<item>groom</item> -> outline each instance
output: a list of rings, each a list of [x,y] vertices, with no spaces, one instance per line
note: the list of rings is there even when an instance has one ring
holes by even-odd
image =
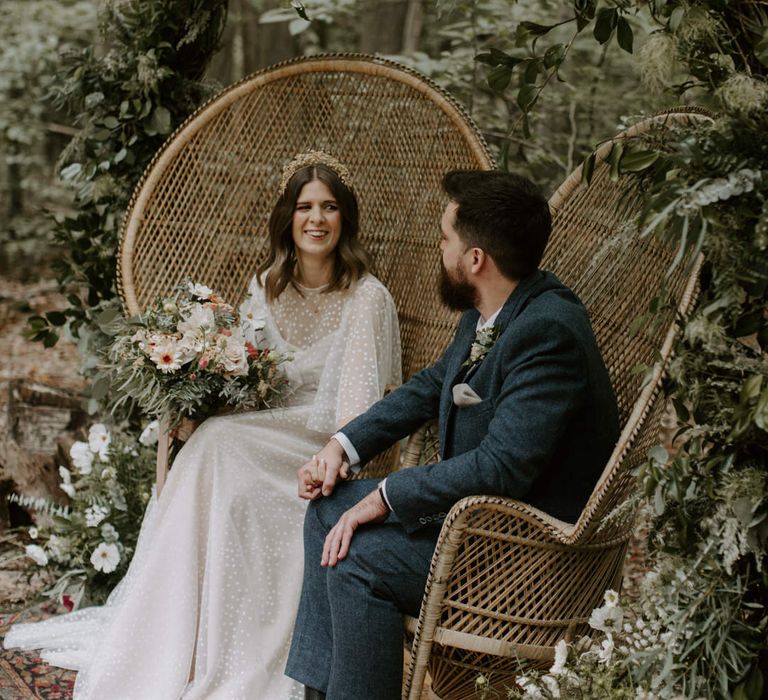
[[[454,503],[468,495],[497,495],[518,498],[566,522],[576,522],[618,438],[618,411],[609,378],[593,336],[587,312],[576,296],[550,273],[537,270],[552,226],[548,204],[534,184],[521,176],[493,171],[454,171],[445,176],[443,186],[450,199],[441,220],[442,298],[449,307],[465,311],[451,345],[439,360],[345,426],[298,474],[300,496],[312,501],[305,518],[305,568],[303,589],[286,674],[307,685],[307,697],[334,700],[398,700],[401,691],[403,614],[418,615],[431,558],[443,519]],[[350,468],[363,463],[434,417],[438,417],[442,461],[397,471],[380,483],[369,480],[344,482]]]

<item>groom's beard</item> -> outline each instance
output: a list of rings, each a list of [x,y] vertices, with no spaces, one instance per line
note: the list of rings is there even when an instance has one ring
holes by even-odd
[[[456,311],[465,311],[475,307],[477,298],[477,292],[475,288],[467,279],[464,270],[459,265],[455,269],[455,277],[452,277],[441,259],[441,272],[439,289],[441,301],[450,309]]]

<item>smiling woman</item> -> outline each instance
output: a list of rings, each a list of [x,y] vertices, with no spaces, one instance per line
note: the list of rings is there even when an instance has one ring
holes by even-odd
[[[79,670],[75,691],[76,700],[148,700],[224,698],[268,698],[272,700],[299,700],[303,690],[283,673],[301,586],[303,566],[302,525],[306,503],[297,497],[296,471],[344,422],[366,410],[400,374],[400,350],[397,313],[389,291],[368,272],[368,257],[358,241],[358,208],[346,168],[325,153],[309,152],[289,162],[269,224],[271,246],[268,260],[253,278],[241,312],[254,345],[271,348],[294,359],[285,366],[290,392],[281,408],[212,417],[202,423],[179,452],[161,495],[150,503],[129,570],[104,607],[86,609],[38,624],[14,626],[5,645],[46,649],[45,660]],[[103,547],[95,552],[93,566],[113,567],[114,552]]]
[[[359,211],[348,170],[331,155],[318,151],[310,151],[296,157],[286,167],[281,185],[281,196],[272,212],[269,222],[270,250],[268,257],[259,269],[268,300],[273,301],[289,284],[301,292],[300,286],[328,291],[345,289],[359,281],[370,269],[370,257],[359,241]]]

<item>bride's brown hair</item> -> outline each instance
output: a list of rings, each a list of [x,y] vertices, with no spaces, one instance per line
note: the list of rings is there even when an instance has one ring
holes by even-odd
[[[296,279],[296,255],[292,232],[292,222],[297,200],[304,186],[315,179],[327,185],[339,206],[342,222],[339,240],[334,252],[334,269],[331,281],[324,292],[348,288],[358,281],[371,267],[371,258],[358,239],[359,215],[357,199],[351,189],[347,187],[332,169],[321,163],[300,169],[291,177],[271,213],[268,226],[270,238],[270,249],[268,257],[258,270],[258,279],[263,280],[267,301],[274,301],[290,283],[300,293]]]

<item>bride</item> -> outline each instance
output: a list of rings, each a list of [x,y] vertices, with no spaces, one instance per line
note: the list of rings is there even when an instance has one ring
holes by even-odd
[[[325,153],[311,152],[296,157],[284,170],[280,196],[269,219],[270,255],[251,283],[241,314],[269,345],[294,358],[285,366],[292,391],[283,408],[209,418],[194,432],[177,457],[160,498],[150,502],[130,569],[103,607],[86,609],[43,622],[17,625],[6,636],[5,647],[44,648],[43,658],[51,663],[78,670],[74,695],[77,700],[286,700],[303,697],[303,688],[282,674],[303,578],[302,523],[306,502],[297,497],[296,469],[323,446],[331,433],[380,398],[386,385],[400,382],[400,350],[396,310],[387,289],[368,271],[368,258],[357,239],[358,210],[346,167]]]

